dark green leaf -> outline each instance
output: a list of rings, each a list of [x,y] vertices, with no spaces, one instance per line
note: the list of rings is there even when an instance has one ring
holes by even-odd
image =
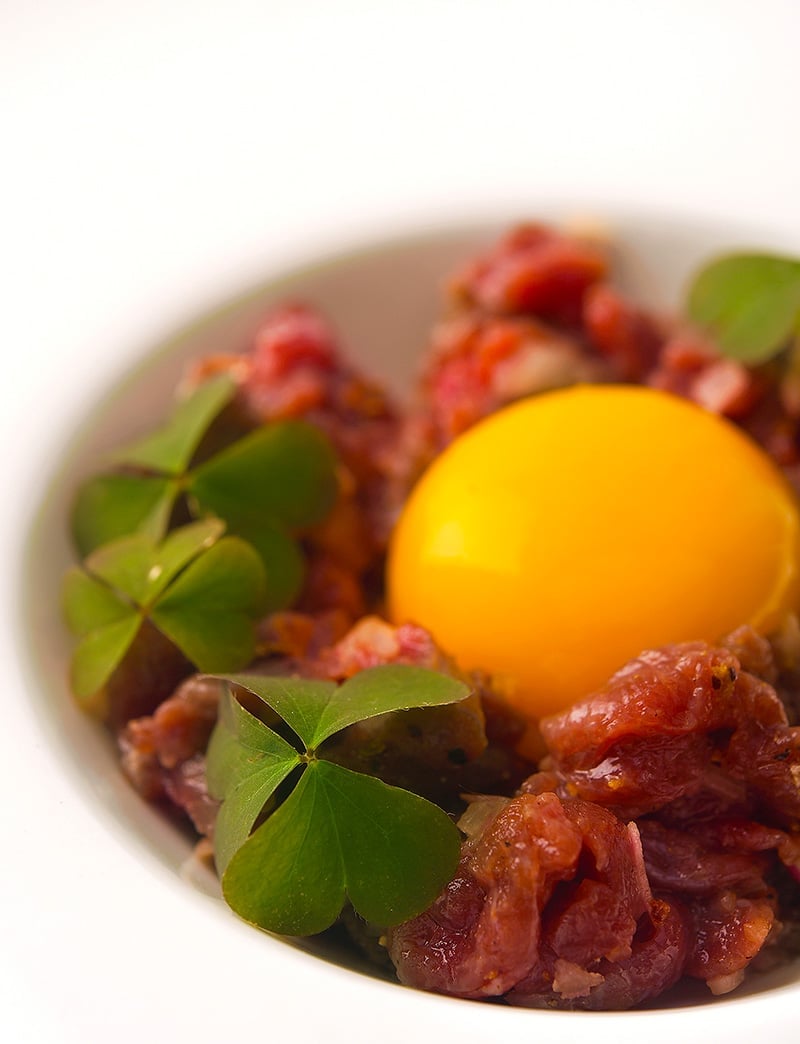
[[[147,597],[150,582],[148,578],[154,563],[154,545],[152,540],[145,536],[135,535],[118,539],[93,551],[86,560],[85,565],[87,571],[121,593],[125,595],[138,605],[143,605]]]
[[[75,653],[72,670],[75,693],[83,697],[99,690],[123,658],[145,614],[199,669],[226,670],[241,668],[252,659],[255,645],[254,620],[263,599],[265,579],[261,559],[251,547],[238,538],[218,539],[225,529],[221,520],[211,518],[177,529],[156,547],[146,536],[127,536],[95,550],[86,561],[86,571],[71,569],[65,577],[63,595],[66,620],[75,632],[85,636]]]
[[[135,535],[116,540],[95,550],[86,560],[86,570],[142,607],[148,607],[187,564],[211,546],[224,532],[224,523],[217,519],[208,519],[176,529],[158,546],[147,536]]]
[[[204,551],[208,549],[221,537],[225,530],[225,524],[220,520],[211,518],[183,526],[175,530],[167,536],[153,555],[153,562],[148,572],[146,594],[147,601],[152,602],[161,594],[184,567]]]
[[[190,477],[189,492],[203,509],[224,518],[233,532],[249,532],[263,520],[278,520],[289,528],[306,527],[320,522],[331,509],[337,494],[336,466],[335,457],[328,441],[318,429],[301,422],[282,422],[264,427],[240,440],[197,468]]]
[[[319,720],[337,690],[337,685],[331,681],[302,678],[271,677],[262,675],[235,674],[228,676],[229,680],[255,694],[284,719],[308,748],[317,730]]]
[[[122,537],[139,533],[157,542],[165,534],[178,488],[172,480],[162,477],[113,474],[91,479],[79,489],[72,513],[71,522],[73,537],[80,553],[83,558],[96,548]]]
[[[128,615],[87,634],[78,645],[73,655],[70,677],[72,690],[78,698],[85,699],[97,693],[106,683],[129,649],[141,625],[141,617],[137,610],[131,608]]]
[[[726,257],[711,263],[696,276],[689,290],[688,313],[694,321],[709,328],[724,354],[749,364],[761,363],[772,357],[786,345],[790,337],[797,331],[800,314],[800,261],[775,256],[742,254]]]
[[[415,794],[388,785],[379,780],[320,760],[316,765],[335,822],[345,870],[347,892],[354,909],[366,920],[382,926],[390,926],[415,916],[428,907],[455,873],[460,854],[461,838],[457,827],[440,808]]]
[[[349,725],[394,710],[443,705],[461,701],[469,695],[470,690],[465,684],[447,675],[421,667],[399,664],[388,664],[360,671],[340,686],[327,681],[298,678],[280,678],[256,675],[235,675],[230,679],[257,695],[289,724],[311,751],[327,738]]]
[[[230,860],[222,881],[223,895],[232,908],[243,918],[265,929],[287,935],[315,934],[329,927],[339,915],[345,899],[345,875],[336,824],[316,765],[310,765],[303,774],[297,787],[280,807],[259,827]]]
[[[231,858],[246,840],[255,822],[276,788],[300,762],[300,755],[288,743],[252,715],[228,691],[220,703],[220,718],[212,735],[207,752],[206,773],[209,790],[213,796],[224,800],[215,824],[214,839],[215,857],[218,873],[223,874]]]
[[[256,525],[241,524],[234,532],[253,546],[262,558],[266,573],[266,595],[264,611],[271,612],[287,607],[294,603],[300,593],[305,575],[305,560],[299,544],[277,523],[265,520]]]
[[[460,832],[442,810],[415,795],[323,761],[310,764],[293,794],[243,845],[229,863],[223,882],[223,894],[234,910],[248,920],[270,931],[298,935],[314,934],[331,925],[340,912],[347,892],[358,914],[377,924],[387,926],[416,915],[430,904],[454,873],[460,853]]]
[[[339,687],[320,714],[309,746],[315,748],[327,738],[351,724],[392,711],[413,708],[439,706],[459,702],[467,697],[471,690],[463,682],[442,673],[416,666],[400,664],[379,665],[356,673]]]
[[[262,767],[262,761],[292,759],[299,764],[297,750],[244,707],[229,688],[220,703],[218,720],[208,753],[206,775],[210,792],[215,798],[224,799],[235,791],[240,782]],[[235,744],[236,751],[230,746],[223,746],[213,755],[212,750],[218,732],[223,738],[221,742]]]
[[[66,622],[71,631],[79,637],[130,615],[131,605],[104,583],[90,576],[78,567],[71,567],[65,575],[62,587],[62,606]]]
[[[185,654],[201,671],[218,672],[240,669],[252,659],[255,649],[253,618],[263,602],[265,587],[264,569],[259,556],[248,544],[236,537],[225,537],[193,561],[165,592],[152,608],[151,619]]]
[[[120,451],[116,456],[121,463],[140,467],[157,472],[175,475],[185,472],[205,433],[224,407],[232,400],[236,386],[235,381],[228,375],[224,374],[200,384],[188,398],[179,404],[165,426]]]

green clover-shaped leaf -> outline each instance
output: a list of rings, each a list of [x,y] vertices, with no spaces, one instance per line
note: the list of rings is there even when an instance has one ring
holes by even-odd
[[[327,438],[316,428],[303,422],[296,421],[268,425],[244,437],[197,468],[188,480],[188,491],[204,509],[222,517],[236,530],[239,524],[249,525],[261,518],[277,520],[290,528],[308,527],[322,521],[332,506],[336,495],[335,459]]]
[[[241,917],[268,930],[291,935],[315,934],[333,925],[348,897],[357,914],[378,925],[391,926],[419,914],[433,901],[456,870],[460,851],[460,834],[452,821],[440,808],[417,795],[325,761],[310,763],[293,793],[242,846],[231,859],[223,879],[223,895]]]
[[[122,473],[103,475],[91,479],[82,486],[74,503],[71,520],[72,535],[79,552],[83,558],[95,549],[121,537],[136,533],[158,540],[165,534],[179,489],[176,483],[170,478],[156,476]]]
[[[255,551],[240,538],[223,536],[224,524],[215,518],[178,528],[159,544],[144,535],[123,538],[95,550],[86,560],[84,569],[72,568],[65,576],[62,594],[66,622],[80,639],[72,660],[71,681],[76,697],[87,698],[103,687],[131,647],[145,619],[149,619],[200,669],[223,671],[245,666],[252,658],[255,645],[253,621],[263,606],[265,580],[263,564]]]
[[[221,701],[219,721],[212,736],[207,753],[207,782],[211,795],[223,800],[215,825],[215,854],[218,872],[223,874],[232,856],[246,841],[257,819],[277,787],[301,761],[298,751],[247,711],[229,692]]]
[[[265,611],[270,612],[293,604],[300,594],[305,576],[305,562],[303,553],[298,542],[281,523],[263,518],[250,524],[240,519],[236,527],[236,533],[254,547],[261,557],[265,566],[267,583]]]
[[[201,671],[226,671],[251,661],[256,651],[252,621],[263,606],[265,576],[259,557],[253,549],[238,537],[225,537],[193,562],[170,586],[153,606],[151,615],[154,623],[171,639]]]
[[[232,401],[237,387],[234,379],[224,373],[200,384],[190,396],[179,404],[169,421],[160,429],[119,451],[116,455],[118,461],[124,464],[167,475],[181,475],[186,471],[202,439],[222,409]]]
[[[467,698],[469,690],[463,683],[450,676],[424,668],[402,664],[386,664],[360,671],[340,685],[328,681],[298,678],[287,679],[253,675],[233,675],[228,679],[249,690],[280,715],[292,728],[308,749],[315,750],[323,741],[349,725],[395,710],[445,705]]]
[[[266,929],[287,934],[313,934],[330,926],[338,916],[347,897],[360,915],[383,926],[397,923],[424,910],[451,877],[460,854],[460,834],[445,812],[421,797],[327,761],[317,751],[318,744],[352,723],[390,711],[452,703],[466,698],[470,689],[452,677],[408,665],[385,665],[360,672],[340,686],[323,680],[230,674],[229,681],[248,690],[287,723],[298,738],[299,751],[239,704],[231,692],[225,697],[206,760],[211,793],[223,800],[215,833],[215,854],[226,900],[241,916]],[[271,810],[277,787],[297,768],[303,769],[298,784],[276,810]],[[251,833],[254,825],[267,811],[272,813]]]
[[[241,438],[202,463],[193,466],[194,455],[217,416],[233,398],[236,382],[224,375],[201,384],[161,429],[118,452],[114,459],[123,470],[93,477],[79,489],[72,513],[72,530],[76,545],[83,556],[124,537],[140,535],[156,542],[164,537],[177,507],[194,518],[218,517],[224,521],[229,535],[239,535],[258,551],[266,568],[267,584],[264,607],[268,611],[287,606],[298,596],[304,578],[304,560],[295,533],[325,519],[337,496],[336,460],[327,438],[313,426],[296,420],[266,425]]]
[[[88,698],[99,692],[108,680],[131,646],[141,627],[142,619],[135,611],[130,611],[125,617],[91,631],[84,637],[75,650],[71,664],[70,679],[72,690],[78,698]]]
[[[694,278],[688,293],[688,313],[695,322],[710,329],[724,354],[748,364],[759,364],[773,357],[786,346],[792,336],[800,333],[800,260],[760,254],[741,254],[721,258],[704,267]]]

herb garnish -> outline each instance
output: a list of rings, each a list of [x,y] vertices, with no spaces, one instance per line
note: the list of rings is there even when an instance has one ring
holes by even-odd
[[[714,261],[702,269],[693,280],[688,293],[688,312],[693,321],[709,328],[724,355],[752,365],[769,361],[785,348],[793,336],[800,336],[800,260],[760,254],[741,254],[728,256]]]
[[[410,665],[385,665],[362,671],[339,686],[330,681],[235,674],[226,680],[246,689],[282,718],[297,737],[296,747],[248,711],[229,690],[222,700],[219,719],[207,752],[207,778],[211,794],[223,800],[215,828],[215,856],[226,900],[241,917],[267,930],[290,935],[316,934],[334,923],[348,897],[359,916],[384,927],[415,916],[430,904],[455,871],[460,851],[460,833],[444,811],[419,796],[325,760],[323,742],[350,724],[391,711],[448,704],[467,698],[469,687],[452,677]],[[252,827],[270,805],[277,787],[295,772],[300,777],[290,794],[251,835]]]
[[[76,697],[85,699],[100,691],[118,666],[147,618],[202,671],[238,670],[252,660],[255,648],[254,621],[263,606],[266,584],[265,570],[258,554],[242,539],[223,535],[226,526],[219,519],[209,519],[176,529],[159,544],[143,533],[113,541],[91,553],[82,567],[73,567],[64,575],[63,606],[68,627],[81,639],[72,657],[71,684]]]
[[[323,433],[301,421],[274,422],[257,429],[193,467],[193,458],[214,421],[232,400],[237,386],[231,377],[223,375],[203,383],[179,406],[165,426],[114,455],[118,470],[92,478],[79,489],[72,516],[72,532],[79,551],[84,556],[110,541],[136,533],[157,541],[164,537],[177,502],[183,498],[190,517],[197,519],[212,515],[224,519],[228,533],[238,535],[253,545],[264,560],[268,582],[265,607],[268,611],[289,605],[298,594],[303,578],[304,561],[294,533],[322,521],[333,506],[337,491],[334,453]]]

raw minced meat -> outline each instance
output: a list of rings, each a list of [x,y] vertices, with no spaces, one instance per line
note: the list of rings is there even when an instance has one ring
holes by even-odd
[[[737,986],[747,967],[765,945],[780,940],[776,885],[782,876],[800,877],[800,837],[797,832],[800,773],[800,729],[787,725],[784,707],[771,686],[747,672],[729,649],[687,642],[646,653],[623,667],[604,689],[541,725],[549,751],[542,770],[524,782],[519,793],[466,842],[457,878],[426,913],[389,933],[389,949],[403,982],[468,997],[506,995],[508,1002],[533,1006],[577,1008],[624,1008],[660,993],[684,975],[704,980],[715,994]]]
[[[388,952],[403,982],[457,996],[501,998],[521,1006],[600,1009],[627,1008],[656,997],[686,975],[704,981],[715,995],[735,988],[748,966],[795,936],[800,868],[800,730],[794,724],[800,687],[800,629],[793,619],[770,641],[743,627],[715,645],[697,641],[644,652],[619,670],[603,689],[543,724],[537,735],[504,702],[502,689],[486,676],[470,675],[473,695],[461,705],[389,714],[353,726],[330,740],[326,757],[431,797],[461,817],[466,837],[457,874],[427,912],[387,933]],[[340,455],[340,498],[329,520],[303,537],[309,564],[304,588],[294,608],[268,616],[258,626],[258,658],[253,668],[339,680],[376,663],[410,663],[462,675],[429,633],[413,625],[392,626],[381,619],[383,558],[390,530],[415,479],[443,448],[478,421],[517,398],[580,382],[637,382],[675,393],[733,420],[755,437],[800,488],[800,397],[790,378],[768,365],[750,368],[720,355],[708,338],[682,321],[649,314],[611,285],[604,246],[529,224],[513,231],[456,274],[448,286],[447,313],[434,330],[413,399],[404,409],[348,363],[332,328],[311,307],[293,303],[267,316],[248,351],[205,358],[192,371],[195,382],[224,370],[235,377],[239,391],[226,422],[245,429],[275,419],[301,417],[324,429]],[[183,809],[199,833],[211,836],[217,807],[204,786],[204,751],[216,718],[221,683],[188,674],[189,664],[174,657],[160,677],[127,676],[112,701],[111,722],[118,734],[124,770],[143,796]]]

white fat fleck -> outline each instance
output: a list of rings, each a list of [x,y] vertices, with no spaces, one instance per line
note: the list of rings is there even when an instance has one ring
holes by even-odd
[[[707,985],[711,992],[716,996],[722,995],[731,991],[738,987],[744,979],[745,969],[742,968],[729,974],[716,976],[708,980]]]
[[[147,575],[148,581],[152,583],[159,579],[163,571],[163,567],[159,564],[156,564],[151,567]]]
[[[603,379],[603,367],[594,360],[588,360],[569,342],[558,340],[537,340],[524,347],[514,355],[497,364],[493,380],[495,392],[503,399],[512,399],[539,392],[565,387],[582,381],[595,382]]]

